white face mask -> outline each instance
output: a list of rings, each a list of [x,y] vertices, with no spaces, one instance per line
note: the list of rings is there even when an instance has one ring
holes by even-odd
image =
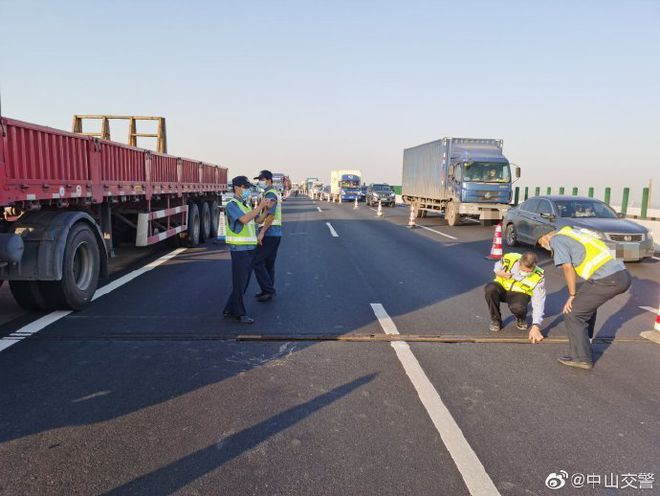
[[[258,185],[261,189],[265,189],[267,186],[266,181],[262,180],[260,180],[258,181]]]

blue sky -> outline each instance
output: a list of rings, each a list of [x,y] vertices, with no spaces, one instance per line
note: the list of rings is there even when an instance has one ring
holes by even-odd
[[[400,184],[402,149],[445,136],[504,138],[505,155],[523,168],[522,185],[629,186],[638,191],[653,177],[656,203],[660,203],[660,91],[660,2],[639,0],[611,1],[463,1],[459,2],[315,1],[223,2],[57,1],[41,2],[0,0],[0,27],[4,37],[0,57],[0,81],[5,115],[69,130],[73,113],[151,114],[167,116],[169,152],[227,165],[231,175],[251,174],[263,168],[290,173],[293,179],[316,175],[328,181],[331,168],[361,168],[367,180]]]

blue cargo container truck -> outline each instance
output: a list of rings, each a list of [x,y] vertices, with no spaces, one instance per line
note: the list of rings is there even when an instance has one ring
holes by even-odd
[[[404,150],[402,186],[403,202],[412,205],[418,218],[426,216],[427,212],[443,212],[450,226],[459,225],[464,218],[479,219],[483,226],[499,222],[509,208],[512,192],[512,181],[511,167],[515,168],[515,178],[520,177],[520,167],[512,166],[502,152],[503,140],[491,139],[445,138]]]

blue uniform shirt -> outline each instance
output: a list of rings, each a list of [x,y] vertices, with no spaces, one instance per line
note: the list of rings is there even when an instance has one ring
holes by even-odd
[[[238,219],[244,215],[244,214],[236,203],[232,201],[230,201],[225,208],[229,226],[232,231],[237,233],[241,231],[243,225]],[[247,251],[256,249],[256,245],[229,245],[231,251]]]
[[[275,192],[269,191],[265,196],[265,198],[273,200],[274,202],[272,206],[268,211],[268,214],[275,216],[277,207],[278,197]],[[271,225],[268,229],[265,234],[266,237],[270,236],[281,237],[282,235],[282,230],[281,226]]]
[[[556,235],[549,241],[554,253],[554,262],[557,267],[565,263],[570,263],[575,267],[579,266],[582,262],[585,256],[585,250],[581,243],[564,235]],[[593,273],[592,279],[602,279],[625,269],[624,265],[620,260],[613,259],[608,261]]]

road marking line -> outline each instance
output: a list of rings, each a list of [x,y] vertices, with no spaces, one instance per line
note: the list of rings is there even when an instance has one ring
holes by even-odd
[[[646,306],[639,306],[638,308],[654,313],[655,313],[659,310],[654,308]]]
[[[471,495],[476,496],[491,496],[500,494],[475,453],[465,438],[462,432],[427,376],[406,342],[400,341],[390,342],[401,364],[416,390],[421,401],[440,435],[443,442],[455,463]],[[382,304],[372,303],[371,306],[383,329],[386,334],[399,334],[396,326],[385,310]]]
[[[453,240],[457,240],[458,238],[455,237],[436,230],[419,224],[417,224],[417,226],[427,230],[438,234],[446,237]]]
[[[328,227],[333,238],[334,237],[339,237],[339,236],[333,227],[329,222],[326,222],[326,224]]]
[[[317,209],[319,212],[323,212],[323,210],[319,207],[317,205]]]
[[[73,311],[54,311],[32,322],[12,333],[15,336],[8,336],[0,339],[0,351],[4,350],[28,336],[36,333],[55,322],[69,315]],[[163,256],[141,268],[137,269],[98,289],[92,298],[93,301],[100,297],[105,295],[125,284],[176,256],[188,248],[179,248]]]
[[[377,209],[372,207],[369,207],[370,210],[377,212]]]

